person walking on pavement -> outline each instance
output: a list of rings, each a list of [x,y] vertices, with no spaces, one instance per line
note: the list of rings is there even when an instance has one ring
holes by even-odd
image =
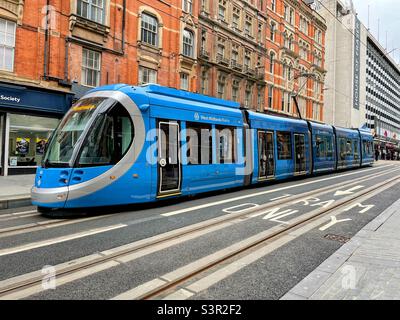
[[[379,151],[377,147],[375,150],[375,160],[378,161],[379,159]]]

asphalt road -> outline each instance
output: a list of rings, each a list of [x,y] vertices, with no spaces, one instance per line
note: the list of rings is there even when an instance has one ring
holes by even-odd
[[[206,257],[237,243],[278,226],[286,226],[289,221],[303,216],[314,210],[330,206],[348,196],[375,186],[400,174],[400,163],[384,162],[373,167],[261,186],[176,201],[168,201],[156,204],[119,208],[111,212],[101,208],[88,212],[81,216],[67,219],[56,218],[50,219],[37,214],[33,207],[22,208],[0,212],[0,282],[15,277],[39,270],[46,266],[53,266],[159,235],[215,218],[228,216],[250,208],[254,211],[253,215],[212,230],[208,230],[187,240],[178,241],[174,244],[97,271],[86,273],[54,289],[36,292],[24,298],[31,299],[110,299]],[[235,272],[227,274],[214,283],[210,282],[201,292],[192,292],[190,299],[279,299],[342,245],[339,241],[326,238],[327,234],[349,238],[399,198],[400,184],[395,185],[371,197],[359,206],[355,206],[339,216],[345,221],[328,226],[330,217],[323,223],[259,258]],[[285,199],[308,192],[317,191],[337,184],[337,188],[301,201],[283,203]],[[187,286],[233,263],[233,258],[190,280]],[[281,199],[282,204],[275,207],[275,211],[256,211],[264,205]],[[240,258],[247,258],[245,253]],[[26,229],[19,230],[22,225]]]

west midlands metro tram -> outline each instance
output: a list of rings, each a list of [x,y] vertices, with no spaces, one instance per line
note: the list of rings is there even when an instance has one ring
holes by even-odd
[[[373,136],[369,133],[354,129],[346,129],[304,120],[269,115],[242,109],[238,103],[155,85],[147,85],[138,87],[120,84],[93,89],[74,105],[62,120],[49,141],[42,164],[38,169],[32,191],[32,203],[42,211],[54,208],[76,208],[117,205],[157,201],[163,199],[256,184],[270,180],[282,180],[295,176],[308,175],[370,165],[373,163]]]

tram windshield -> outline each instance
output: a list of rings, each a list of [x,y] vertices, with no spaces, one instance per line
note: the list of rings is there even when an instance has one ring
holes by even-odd
[[[65,116],[54,133],[48,145],[42,166],[47,167],[70,167],[74,149],[78,141],[82,138],[82,134],[91,121],[90,121],[96,109],[97,109],[108,99],[104,98],[95,97],[80,100],[73,106]]]

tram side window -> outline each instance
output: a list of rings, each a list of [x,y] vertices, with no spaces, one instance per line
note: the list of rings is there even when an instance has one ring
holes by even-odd
[[[371,142],[367,140],[363,140],[363,151],[364,155],[372,156],[371,155],[372,153]]]
[[[291,133],[289,132],[277,132],[278,155],[278,160],[287,160],[292,159],[292,152]]]
[[[104,114],[99,114],[92,127],[91,130],[83,144],[79,158],[79,166],[98,166],[115,164],[121,160],[128,150],[134,138],[134,127],[130,116],[127,110],[122,105],[118,104]]]
[[[344,138],[339,138],[339,148],[340,158],[341,160],[345,160],[347,154],[346,147],[346,139]]]
[[[192,123],[187,122],[186,125],[187,156],[188,165],[205,164],[212,164],[212,129],[211,125],[206,124]]]
[[[228,126],[216,126],[216,149],[217,163],[224,164],[232,163],[236,163],[237,157],[236,155],[237,151],[237,142],[235,128]]]
[[[358,160],[359,158],[359,141],[357,140],[353,140],[354,146],[354,159]]]
[[[319,158],[324,158],[327,156],[326,143],[326,137],[319,135],[317,135],[316,138],[316,157]]]
[[[325,137],[326,141],[326,153],[328,158],[332,158],[333,156],[333,140],[331,135]]]
[[[352,141],[353,140],[348,139],[346,143],[346,153],[349,157],[350,156],[353,154]]]

